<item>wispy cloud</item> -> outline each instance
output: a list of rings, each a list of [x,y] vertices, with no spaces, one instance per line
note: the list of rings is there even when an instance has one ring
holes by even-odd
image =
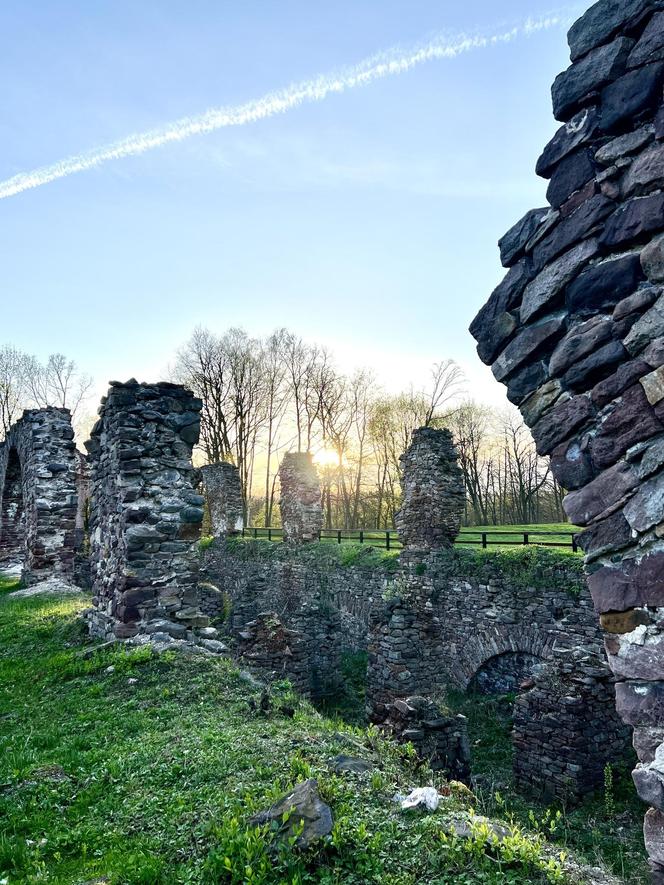
[[[185,117],[163,127],[132,135],[107,145],[65,158],[58,162],[19,174],[0,182],[0,199],[4,199],[68,176],[98,167],[108,162],[142,154],[149,150],[228,127],[244,126],[292,110],[306,103],[319,102],[331,95],[369,85],[375,81],[405,73],[419,65],[436,60],[451,59],[466,53],[512,42],[517,39],[569,24],[571,17],[561,11],[539,18],[529,18],[506,30],[492,34],[438,36],[424,44],[407,49],[394,48],[371,57],[350,68],[291,85],[286,88],[239,105],[211,109],[197,116]]]

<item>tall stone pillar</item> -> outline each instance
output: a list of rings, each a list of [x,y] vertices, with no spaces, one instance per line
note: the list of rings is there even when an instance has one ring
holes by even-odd
[[[279,469],[281,490],[280,507],[284,543],[299,544],[319,540],[323,523],[321,492],[318,474],[310,453],[292,452],[284,456]]]
[[[133,379],[126,383],[113,382],[99,409],[99,419],[87,444],[91,471],[90,538],[94,608],[89,619],[91,632],[99,636],[125,638],[144,632],[152,632],[169,620],[182,629],[204,623],[197,606],[198,564],[192,544],[200,538],[204,499],[193,489],[192,447],[198,441],[201,401],[180,385],[166,383],[140,384]]]
[[[451,434],[448,430],[423,427],[413,431],[411,445],[401,457],[403,502],[395,520],[400,540],[404,547],[416,550],[426,550],[452,546],[459,531],[465,504],[465,490],[462,471],[459,466]]]
[[[44,409],[26,410],[21,419],[12,426],[0,448],[0,497],[2,502],[0,524],[0,557],[18,557],[23,563],[23,581],[29,585],[54,577],[71,583],[74,567],[76,500],[76,458],[70,410],[50,407]]]
[[[201,468],[202,480],[210,515],[212,534],[216,537],[222,537],[240,534],[244,526],[244,512],[243,499],[240,475],[237,467],[229,462],[221,462],[207,465]]]
[[[550,455],[553,475],[568,492],[564,505],[571,522],[587,527],[581,538],[590,590],[605,633],[605,646],[614,676],[617,711],[634,730],[634,745],[640,762],[633,774],[640,797],[652,806],[645,818],[645,841],[656,882],[664,882],[664,593],[664,117],[662,109],[664,14],[652,0],[599,0],[571,28],[568,37],[573,65],[557,77],[552,89],[554,115],[562,124],[537,162],[536,172],[548,180],[548,206],[528,212],[500,241],[501,261],[509,271],[470,326],[480,353],[530,427],[540,455]]]

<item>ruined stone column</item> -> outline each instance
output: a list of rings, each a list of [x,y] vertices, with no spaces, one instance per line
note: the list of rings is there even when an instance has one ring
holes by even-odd
[[[317,471],[310,453],[292,452],[284,456],[279,469],[281,490],[280,507],[284,543],[298,544],[319,540],[323,522],[320,482]]]
[[[54,577],[72,581],[74,561],[76,502],[76,457],[69,409],[49,408],[25,411],[21,419],[12,426],[0,448],[0,496],[2,500],[2,513],[0,527],[0,558],[18,557],[23,563],[23,581],[29,585]]]
[[[220,462],[203,466],[201,470],[203,484],[210,514],[212,534],[216,537],[222,537],[240,534],[244,526],[244,511],[241,481],[238,467],[228,462]]]
[[[459,531],[465,504],[465,490],[462,471],[459,467],[451,433],[447,430],[423,427],[413,431],[411,445],[401,457],[402,473],[403,503],[395,518],[396,525],[401,543],[406,548],[425,550],[452,546]]]
[[[197,605],[198,564],[192,545],[200,536],[204,499],[193,489],[192,447],[198,441],[201,401],[180,385],[166,383],[140,384],[133,379],[126,383],[113,382],[99,410],[99,417],[87,445],[91,469],[90,536],[94,608],[89,619],[91,632],[99,636],[125,638],[141,632],[164,631],[183,636],[187,627],[204,624]]]
[[[590,589],[604,630],[606,651],[615,679],[617,711],[634,730],[634,745],[640,762],[633,775],[641,799],[652,805],[645,818],[645,841],[656,882],[664,881],[664,483],[664,107],[664,9],[654,0],[599,0],[571,27],[568,37],[573,65],[557,77],[552,90],[555,117],[563,123],[537,162],[536,172],[548,180],[548,206],[528,212],[500,241],[501,261],[510,270],[470,326],[480,354],[520,410],[542,455],[550,455],[553,475],[568,492],[564,507],[572,522],[588,527],[581,537]]]

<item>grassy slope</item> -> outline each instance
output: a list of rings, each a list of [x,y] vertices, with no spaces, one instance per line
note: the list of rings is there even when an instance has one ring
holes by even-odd
[[[107,649],[85,658],[80,653],[85,640],[78,613],[86,601],[79,598],[0,599],[0,875],[9,883],[85,883],[102,876],[109,883],[366,883],[479,883],[567,881],[552,862],[547,874],[537,871],[545,861],[539,843],[516,832],[501,857],[481,833],[464,848],[443,838],[442,815],[403,814],[390,800],[395,791],[431,782],[431,774],[414,766],[372,730],[353,729],[320,716],[310,706],[292,699],[286,686],[275,689],[273,712],[267,715],[251,712],[247,702],[257,691],[227,660],[173,656],[154,657],[144,650]],[[304,854],[277,845],[274,833],[249,827],[248,817],[305,776],[317,776],[323,798],[332,806],[336,822],[331,840]],[[330,773],[328,759],[341,751],[375,761],[375,770],[367,775],[338,777]],[[458,810],[471,800],[453,788],[443,810]],[[298,708],[293,719],[277,709],[284,699]]]
[[[591,863],[600,863],[628,882],[647,884],[650,880],[642,841],[642,822],[644,807],[636,795],[630,773],[631,766],[624,764],[611,772],[612,782],[606,784],[603,794],[586,799],[580,806],[567,809],[563,806],[549,807],[533,799],[527,801],[513,789],[511,736],[513,696],[474,696],[457,692],[449,694],[446,700],[451,708],[467,716],[472,756],[472,767],[478,781],[476,792],[479,802],[479,810],[490,816],[510,815],[526,826],[538,823],[546,829],[554,842],[579,854]],[[556,831],[550,833],[552,824]]]

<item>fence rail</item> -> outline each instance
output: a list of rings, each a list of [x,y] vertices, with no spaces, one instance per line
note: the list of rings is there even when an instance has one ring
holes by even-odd
[[[460,531],[455,543],[459,545],[468,545],[479,546],[486,549],[491,546],[540,546],[569,549],[575,553],[579,552],[575,532],[534,530],[530,531],[499,529],[486,531],[467,528]],[[387,550],[400,550],[401,546],[396,530],[358,529],[322,529],[321,540],[333,543],[360,543]],[[247,527],[242,530],[242,536],[278,542],[283,540],[283,530],[277,527]]]

